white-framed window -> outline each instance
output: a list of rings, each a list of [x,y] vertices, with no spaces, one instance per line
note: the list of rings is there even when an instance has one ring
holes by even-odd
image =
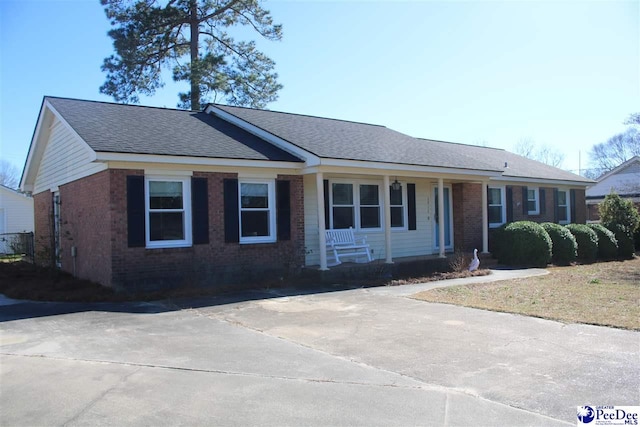
[[[398,190],[394,190],[392,186],[389,187],[390,197],[391,227],[397,229],[407,229],[407,223],[408,223],[406,203],[407,198],[406,193],[406,185],[402,185]]]
[[[539,188],[527,188],[527,211],[529,215],[536,215],[540,213],[539,194]]]
[[[239,189],[239,203],[240,243],[268,243],[276,241],[276,218],[275,195],[275,185],[274,180],[244,179],[238,181]]]
[[[330,189],[330,224],[332,229],[343,229],[347,228],[377,230],[381,229],[382,219],[382,210],[380,188],[379,183],[367,182],[342,182],[337,181],[331,182]]]
[[[145,176],[146,244],[148,248],[188,247],[192,244],[191,221],[191,209],[190,178],[177,177]]]
[[[488,187],[488,220],[490,228],[495,228],[503,225],[506,221],[506,214],[505,191],[505,187]]]
[[[360,229],[376,229],[381,227],[381,210],[379,186],[374,184],[359,184],[360,214]]]
[[[566,224],[570,222],[571,215],[570,214],[570,192],[567,190],[561,190],[559,189],[557,193],[558,221],[561,224]]]

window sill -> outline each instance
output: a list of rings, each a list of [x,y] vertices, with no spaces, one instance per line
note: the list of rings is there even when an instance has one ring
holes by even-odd
[[[160,244],[150,244],[148,243],[145,248],[148,249],[164,249],[185,248],[192,247],[192,243],[188,242],[172,243],[165,243],[167,242]]]

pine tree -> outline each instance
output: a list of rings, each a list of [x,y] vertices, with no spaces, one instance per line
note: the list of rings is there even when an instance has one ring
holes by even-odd
[[[139,102],[139,94],[153,95],[157,89],[163,86],[161,75],[163,68],[171,68],[174,81],[190,81],[190,91],[179,95],[180,100],[179,107],[197,110],[207,101],[225,99],[230,105],[243,105],[261,108],[277,99],[277,93],[283,86],[277,82],[277,75],[274,71],[275,62],[258,50],[254,41],[237,41],[229,33],[234,27],[249,26],[266,40],[281,40],[283,26],[274,24],[270,12],[261,7],[261,0],[170,0],[163,4],[157,0],[100,0],[113,27],[108,34],[113,40],[115,53],[105,59],[101,69],[107,73],[106,81],[100,88],[100,92],[111,96],[118,102]]]

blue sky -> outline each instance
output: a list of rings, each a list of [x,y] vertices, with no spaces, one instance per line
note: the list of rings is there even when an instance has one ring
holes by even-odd
[[[374,1],[267,1],[266,6],[284,27],[283,42],[258,42],[264,52],[275,60],[283,89],[278,100],[268,109],[379,124],[414,136],[472,144],[480,144],[512,150],[517,142],[526,138],[562,151],[566,156],[564,168],[578,170],[578,152],[582,151],[582,167],[587,166],[587,153],[593,144],[603,142],[626,127],[622,123],[631,112],[640,112],[640,1]],[[0,0],[0,156],[23,168],[43,95],[111,101],[97,90],[106,77],[100,69],[103,59],[113,52],[107,33],[110,27],[98,0]],[[178,102],[177,93],[185,88],[167,80],[167,86],[152,97],[141,97],[141,104],[174,108]]]

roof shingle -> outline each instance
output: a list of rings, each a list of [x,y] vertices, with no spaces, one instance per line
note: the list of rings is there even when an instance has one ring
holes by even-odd
[[[298,158],[235,126],[221,119],[202,112],[129,105],[61,98],[47,97],[46,99],[95,152],[109,152],[237,159],[300,162]]]

